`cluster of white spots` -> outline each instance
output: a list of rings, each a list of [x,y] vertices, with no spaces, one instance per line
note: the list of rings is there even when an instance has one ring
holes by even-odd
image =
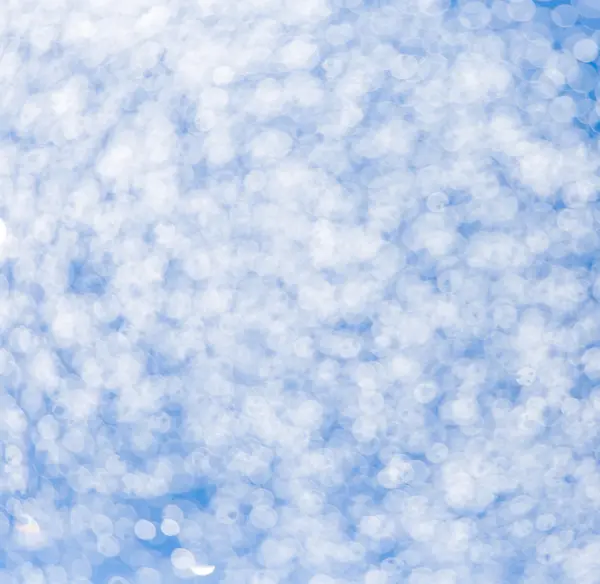
[[[597,202],[600,156],[595,141],[600,115],[596,67],[600,37],[586,21],[600,16],[598,0],[578,0],[560,5],[530,0],[450,2],[446,0],[185,2],[89,1],[76,9],[56,1],[39,10],[26,1],[11,8],[15,15],[2,23],[0,181],[4,202],[0,207],[0,531],[8,562],[0,581],[9,584],[169,584],[174,578],[243,583],[465,584],[506,580],[596,582],[597,576],[598,445],[600,350]]]

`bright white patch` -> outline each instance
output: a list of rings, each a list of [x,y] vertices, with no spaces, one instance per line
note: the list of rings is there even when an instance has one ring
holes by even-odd
[[[41,530],[38,523],[32,517],[28,515],[24,515],[23,522],[21,522],[16,525],[16,529],[20,532],[24,534],[39,534]]]
[[[598,46],[595,40],[590,38],[585,38],[576,42],[573,48],[573,54],[578,61],[587,62],[591,62],[595,60],[598,55]]]
[[[161,525],[161,529],[162,533],[170,537],[178,535],[180,531],[179,525],[176,520],[171,519],[167,518],[162,521]]]
[[[48,542],[48,536],[51,535],[41,529],[38,523],[34,518],[27,514],[23,514],[15,527],[17,534],[16,538],[19,545],[26,549],[34,550],[42,548],[46,546]]]
[[[195,575],[200,576],[207,576],[211,574],[215,571],[215,566],[209,565],[198,564],[191,567],[190,569]]]
[[[177,548],[172,552],[171,557],[171,562],[174,568],[181,570],[189,570],[196,565],[196,561],[194,555],[190,550],[183,548]]]

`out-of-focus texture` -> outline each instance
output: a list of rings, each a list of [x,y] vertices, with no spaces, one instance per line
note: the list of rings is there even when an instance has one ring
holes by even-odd
[[[600,389],[600,301],[598,175],[600,0],[574,2],[401,0],[5,0],[0,7],[0,584],[172,584],[188,580],[229,584],[595,584],[600,582]]]

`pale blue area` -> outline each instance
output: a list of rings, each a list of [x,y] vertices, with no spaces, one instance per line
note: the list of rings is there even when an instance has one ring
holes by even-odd
[[[504,17],[520,3],[332,0],[328,3],[153,3],[84,3],[77,8],[18,5],[0,10],[4,51],[0,57],[0,212],[5,229],[0,257],[0,584],[173,584],[191,572],[177,571],[176,549],[185,548],[216,571],[197,582],[236,584],[505,584],[598,582],[600,410],[600,316],[598,172],[598,60],[573,57],[578,36],[600,42],[600,1],[580,0],[572,26],[557,26],[559,1],[537,2],[532,18]],[[308,37],[319,57],[303,59],[285,45]],[[165,513],[181,513],[178,535],[159,530]],[[141,538],[133,526],[142,519],[154,523],[156,538]],[[469,27],[468,18],[490,12],[484,25]],[[491,76],[505,65],[509,84]],[[441,191],[446,198],[438,209],[430,196]],[[478,49],[486,58],[469,64]]]

